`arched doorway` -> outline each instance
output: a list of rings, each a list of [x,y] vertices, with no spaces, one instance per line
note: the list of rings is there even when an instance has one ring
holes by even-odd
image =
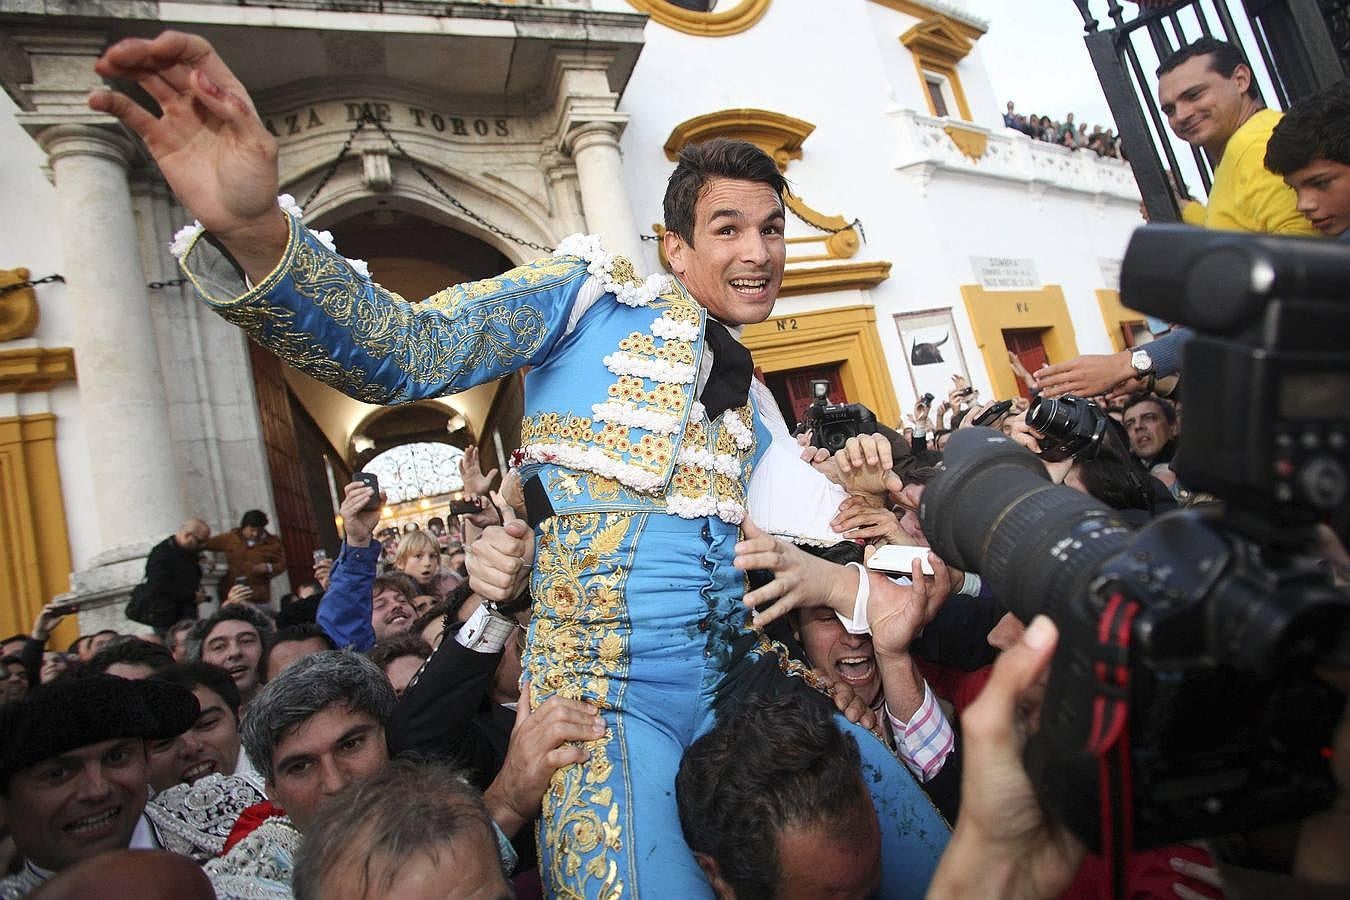
[[[459,450],[480,435],[499,432],[469,427],[464,415],[445,401],[427,401],[386,409],[361,403],[307,379],[303,390],[296,391],[296,376],[274,355],[250,342],[250,360],[277,516],[276,527],[285,545],[292,585],[312,578],[313,550],[321,548],[334,555],[341,541],[338,514],[342,489],[356,469],[380,452],[409,443],[441,443]],[[496,247],[400,205],[385,204],[381,197],[348,206],[350,216],[326,223],[343,255],[367,260],[374,280],[415,303],[449,284],[492,276],[510,267],[511,261]],[[505,379],[506,391],[491,386],[477,389],[475,422],[504,421],[519,425],[519,396]],[[497,458],[489,444],[486,459]],[[447,428],[459,416],[454,429]]]
[[[419,442],[398,445],[371,458],[361,469],[376,475],[387,500],[381,516],[381,533],[390,529],[399,534],[414,528],[428,530],[432,520],[439,520],[443,527],[453,519],[452,502],[459,499],[463,485],[459,469],[464,450],[451,444],[436,442]]]

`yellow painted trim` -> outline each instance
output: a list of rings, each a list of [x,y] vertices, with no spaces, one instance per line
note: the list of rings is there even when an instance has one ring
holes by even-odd
[[[862,244],[855,227],[848,227],[850,222],[842,216],[824,214],[812,208],[789,190],[784,190],[784,202],[791,211],[810,224],[825,231],[835,231],[831,234],[810,236],[793,240],[798,243],[822,243],[826,251],[824,255],[792,258],[788,259],[789,264],[818,259],[848,259],[856,255]]]
[[[850,401],[864,403],[882,424],[894,427],[899,420],[899,405],[876,327],[875,308],[871,306],[851,306],[770,318],[764,322],[746,326],[741,340],[751,351],[755,364],[767,373],[838,364],[844,392]]]
[[[862,261],[849,263],[790,269],[785,272],[779,296],[791,296],[851,289],[866,289],[874,286],[889,277],[892,264],[888,261]]]
[[[900,36],[901,43],[915,55],[953,66],[966,57],[973,50],[974,43],[963,34],[955,20],[941,14],[935,14],[923,19]]]
[[[951,90],[960,118],[967,121],[972,121],[970,109],[954,65],[950,65],[931,58],[923,57],[916,53],[913,57],[923,96],[931,115],[938,117],[939,113],[932,101],[925,76],[925,72],[932,72],[945,78]]]
[[[29,633],[41,607],[58,594],[68,591],[71,563],[55,442],[55,415],[48,414],[0,419],[0,561],[0,634]],[[76,635],[76,624],[63,623],[51,645],[64,648]]]
[[[802,157],[802,145],[816,127],[811,123],[772,111],[750,108],[723,110],[694,117],[675,126],[664,145],[665,154],[673,162],[686,145],[720,137],[744,140],[757,146],[772,158],[781,171],[786,171],[791,161]],[[844,216],[823,214],[789,191],[784,191],[784,202],[789,209],[808,223],[827,232],[842,229],[829,234],[793,239],[794,243],[819,243],[825,252],[788,259],[789,264],[830,259],[849,259],[857,254],[861,246],[860,237]],[[658,244],[662,265],[668,268],[663,242]],[[658,224],[652,227],[659,238],[665,228]]]
[[[20,393],[45,391],[60,383],[77,379],[72,347],[59,348],[25,348],[0,351],[0,393]]]
[[[629,4],[639,11],[648,14],[651,20],[686,34],[709,37],[720,37],[739,33],[748,29],[758,22],[767,11],[771,0],[745,0],[732,9],[720,12],[700,12],[682,9],[661,0],[628,0]]]
[[[737,138],[752,143],[773,158],[781,171],[785,171],[791,160],[802,158],[802,143],[816,128],[811,123],[776,112],[751,108],[721,110],[689,119],[675,126],[664,145],[664,150],[669,160],[675,161],[681,149],[691,143],[699,143],[715,137]]]
[[[1007,348],[1002,332],[1006,329],[1043,329],[1042,340],[1050,364],[1078,357],[1076,338],[1062,289],[1054,284],[1032,291],[987,291],[977,285],[962,285],[961,291],[977,345],[981,353],[992,382],[995,396],[1001,398],[1017,397],[1020,392],[1008,361]]]
[[[1103,321],[1114,348],[1117,352],[1125,350],[1128,346],[1123,333],[1123,327],[1126,323],[1146,321],[1145,314],[1132,310],[1121,303],[1118,290],[1099,289],[1094,291],[1102,314]]]
[[[958,22],[939,12],[925,18],[900,36],[899,40],[912,54],[925,100],[932,115],[938,114],[929,94],[924,73],[929,71],[942,76],[947,80],[961,118],[970,122],[972,115],[956,67],[973,49],[973,39],[967,37]]]
[[[942,15],[939,11],[917,0],[870,0],[874,3],[921,20],[930,18],[936,15]],[[943,15],[949,25],[967,39],[975,41],[985,33],[984,29]]]
[[[977,162],[986,154],[988,141],[987,133],[949,121],[943,130],[962,153],[972,160]]]
[[[29,287],[16,290],[0,296],[0,342],[30,337],[34,332],[39,322],[39,309],[35,290]],[[0,288],[20,283],[29,279],[31,272],[24,267],[11,270],[0,270]]]

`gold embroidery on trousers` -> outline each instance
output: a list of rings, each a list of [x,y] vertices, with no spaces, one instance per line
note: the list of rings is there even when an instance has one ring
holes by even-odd
[[[613,679],[627,676],[629,624],[624,590],[632,542],[626,541],[635,516],[624,514],[579,514],[554,517],[545,521],[537,544],[534,587],[535,607],[526,667],[536,703],[556,694],[611,708]],[[581,745],[589,754],[588,762],[559,769],[550,783],[538,834],[548,865],[542,873],[548,896],[620,898],[625,890],[618,864],[624,839],[620,805],[609,782],[615,767],[610,754],[613,732]]]

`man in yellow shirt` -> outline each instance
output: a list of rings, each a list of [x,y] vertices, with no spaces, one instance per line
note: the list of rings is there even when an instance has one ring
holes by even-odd
[[[1252,69],[1237,46],[1206,36],[1183,47],[1163,61],[1158,70],[1160,106],[1176,136],[1203,149],[1216,164],[1208,205],[1187,200],[1182,207],[1182,221],[1205,228],[1288,235],[1314,235],[1318,233],[1298,209],[1295,193],[1284,180],[1264,167],[1266,145],[1282,113],[1265,108],[1256,91]],[[1147,386],[1152,378],[1176,374],[1180,365],[1180,348],[1190,333],[1181,330],[1146,345],[1147,349],[1131,348],[1114,354],[1087,355],[1041,369],[1034,375],[1045,396],[1125,393]]]
[[[1203,149],[1217,164],[1207,206],[1190,201],[1182,205],[1183,221],[1206,228],[1278,234],[1316,234],[1297,208],[1293,190],[1263,165],[1267,141],[1283,113],[1265,108],[1256,90],[1252,71],[1238,47],[1212,38],[1202,38],[1171,55],[1158,69],[1160,106],[1176,136]]]

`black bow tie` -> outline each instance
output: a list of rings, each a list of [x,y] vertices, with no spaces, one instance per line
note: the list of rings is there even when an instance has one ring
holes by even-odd
[[[750,352],[729,333],[725,326],[709,317],[705,326],[706,352],[713,353],[713,366],[707,383],[700,397],[710,421],[714,420],[726,410],[743,406],[747,401],[753,366]]]

